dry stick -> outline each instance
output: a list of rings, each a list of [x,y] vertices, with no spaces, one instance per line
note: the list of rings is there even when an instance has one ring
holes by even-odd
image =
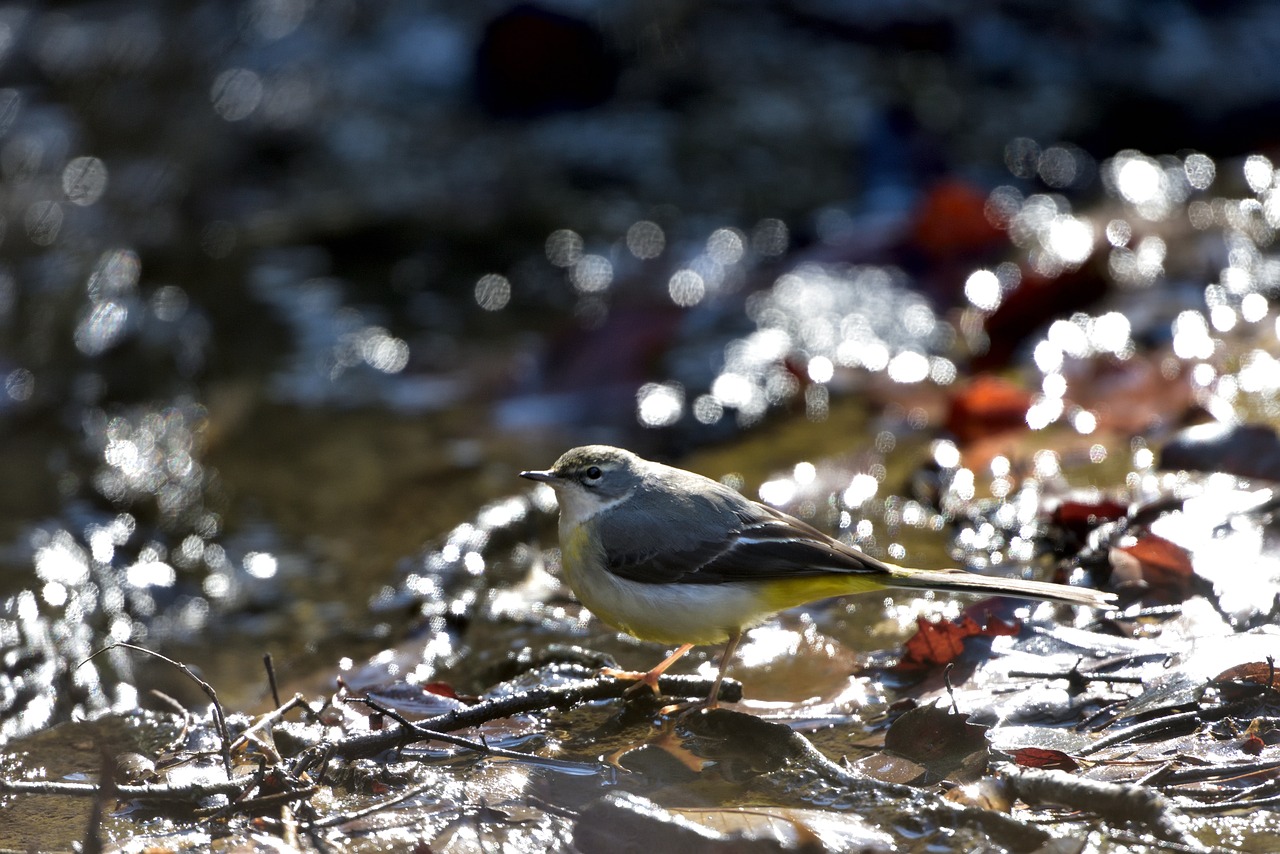
[[[237,793],[255,781],[255,775],[249,774],[223,781],[186,783],[180,785],[160,784],[120,784],[115,786],[114,792],[121,800],[144,799],[167,800],[187,800],[215,795],[227,795]],[[103,788],[100,784],[41,780],[12,780],[0,778],[0,792],[69,796],[93,797],[98,795]]]
[[[1218,720],[1234,712],[1247,708],[1252,701],[1251,697],[1247,700],[1238,700],[1222,704],[1212,708],[1203,708],[1187,712],[1168,715],[1128,727],[1103,738],[1078,751],[1078,755],[1085,756],[1093,754],[1113,745],[1124,743],[1149,734],[1183,724],[1193,724],[1203,720]]]
[[[232,777],[232,766],[230,748],[230,738],[223,709],[215,691],[210,684],[201,679],[186,665],[157,652],[144,647],[124,642],[118,642],[107,646],[91,655],[76,667],[82,666],[100,654],[116,648],[124,648],[144,653],[158,658],[177,668],[196,683],[210,699],[216,727],[222,744],[222,756],[225,772],[229,781]]]
[[[494,719],[550,708],[567,708],[583,702],[621,698],[629,683],[617,680],[596,678],[565,686],[537,689],[489,701],[419,722],[414,728],[432,731],[427,737],[415,731],[391,730],[384,733],[369,733],[318,746],[302,753],[296,758],[290,771],[296,774],[313,766],[316,761],[335,755],[347,757],[370,756],[390,749],[439,736],[443,732],[477,726]],[[218,782],[191,783],[182,785],[154,784],[117,785],[116,794],[123,799],[151,799],[180,800],[241,792],[256,781],[254,773]],[[0,778],[0,792],[93,797],[102,789],[98,784],[48,781],[10,780]],[[658,685],[667,693],[700,696],[710,689],[710,680],[684,676],[663,676]],[[721,699],[735,703],[741,696],[741,685],[727,679],[721,686]],[[543,758],[518,754],[519,758],[543,762]],[[826,760],[841,774],[848,773]],[[131,647],[146,652],[145,648]]]
[[[521,752],[508,750],[443,732],[431,730],[409,720],[394,710],[368,698],[362,697],[346,697],[345,701],[363,703],[378,712],[391,718],[402,726],[417,733],[420,737],[416,740],[435,740],[472,750],[478,753],[516,760],[536,762],[541,765],[576,771],[584,771],[592,773],[610,768],[603,763],[594,765],[549,757],[543,757]]]
[[[389,808],[412,798],[437,784],[433,781],[420,784],[377,804],[349,813],[334,814],[308,823],[308,827],[312,829],[323,829],[343,824]]]
[[[302,788],[271,793],[230,803],[217,809],[196,810],[196,815],[206,820],[225,818],[238,813],[248,813],[267,810],[278,805],[287,805],[298,800],[304,800],[319,791],[319,785],[309,785]]]
[[[1222,782],[1235,782],[1256,774],[1267,774],[1280,768],[1280,760],[1272,760],[1247,763],[1241,763],[1167,770],[1168,764],[1144,778],[1143,782],[1150,785],[1171,786],[1214,780]]]
[[[263,715],[259,720],[250,727],[242,732],[231,744],[231,750],[235,750],[248,741],[255,732],[281,719],[286,713],[294,708],[307,705],[305,698],[301,693],[297,693],[289,700],[272,711]]]
[[[167,745],[156,751],[156,756],[168,753],[176,754],[179,748],[185,741],[192,723],[191,712],[176,699],[156,689],[151,689],[150,693],[157,699],[169,705],[182,719],[183,723],[177,735],[169,741]]]
[[[1130,783],[1114,783],[1084,778],[1061,771],[1024,768],[1004,763],[996,772],[1006,781],[1014,795],[1029,804],[1052,804],[1092,813],[1112,822],[1136,822],[1148,828],[1161,838],[1193,847],[1198,844],[1185,833],[1176,818],[1178,812],[1161,793],[1148,787]]]
[[[269,651],[263,655],[263,662],[274,704],[278,707],[281,705],[278,690],[272,655]]]
[[[1252,812],[1267,809],[1273,809],[1280,806],[1280,795],[1276,795],[1252,800],[1229,800],[1216,803],[1186,804],[1179,808],[1185,813],[1206,814],[1226,813],[1246,810]]]
[[[479,703],[417,722],[412,730],[400,729],[360,734],[308,750],[297,758],[290,770],[296,774],[311,767],[324,755],[348,758],[366,757],[429,738],[435,738],[441,733],[478,726],[490,721],[519,714],[555,708],[565,709],[585,702],[621,698],[631,683],[609,678],[595,678],[556,687],[542,687]],[[663,693],[682,696],[697,696],[709,690],[711,681],[693,677],[663,675],[658,684]],[[721,687],[720,697],[727,702],[736,702],[741,696],[741,684],[726,680]],[[433,735],[423,735],[423,731],[432,731]]]

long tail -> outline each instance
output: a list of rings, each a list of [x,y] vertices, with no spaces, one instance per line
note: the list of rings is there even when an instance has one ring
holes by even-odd
[[[1088,588],[1011,578],[985,576],[956,569],[930,570],[890,567],[890,579],[886,583],[894,587],[917,589],[931,589],[959,593],[997,595],[1086,606],[1101,609],[1114,607],[1116,595]]]

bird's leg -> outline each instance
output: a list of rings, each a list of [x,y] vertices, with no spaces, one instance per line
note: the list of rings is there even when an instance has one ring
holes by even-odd
[[[717,708],[719,691],[728,666],[742,638],[742,631],[738,629],[731,632],[722,654],[716,678],[714,682],[707,701],[707,708],[712,709]]]
[[[682,717],[693,712],[717,708],[719,691],[728,666],[733,657],[742,637],[742,630],[734,630],[730,634],[723,651],[716,677],[709,695],[706,699],[675,704],[664,707],[660,710],[660,714],[665,715],[677,713]]]
[[[619,679],[637,680],[624,693],[629,696],[644,686],[649,687],[655,695],[660,695],[659,680],[666,670],[693,648],[694,644],[688,643],[680,646],[669,656],[649,671],[642,674],[631,671],[624,671],[613,668],[604,668],[602,674]]]

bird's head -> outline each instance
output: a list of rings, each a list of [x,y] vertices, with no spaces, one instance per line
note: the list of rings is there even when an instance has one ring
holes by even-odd
[[[525,471],[520,473],[521,477],[545,483],[555,489],[563,517],[579,523],[629,497],[642,481],[645,461],[628,450],[604,445],[592,445],[575,448],[563,454],[550,469],[542,471]]]

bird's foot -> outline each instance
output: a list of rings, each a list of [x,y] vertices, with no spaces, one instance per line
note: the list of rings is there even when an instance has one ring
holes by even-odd
[[[656,697],[661,694],[658,683],[661,673],[652,671],[644,672],[624,670],[606,667],[602,669],[601,675],[621,681],[627,681],[634,682],[624,692],[624,696],[632,696],[648,687]]]
[[[718,708],[718,701],[704,698],[699,700],[695,700],[672,704],[662,707],[659,711],[659,715],[664,716],[674,715],[678,720],[694,713],[699,713]]]

